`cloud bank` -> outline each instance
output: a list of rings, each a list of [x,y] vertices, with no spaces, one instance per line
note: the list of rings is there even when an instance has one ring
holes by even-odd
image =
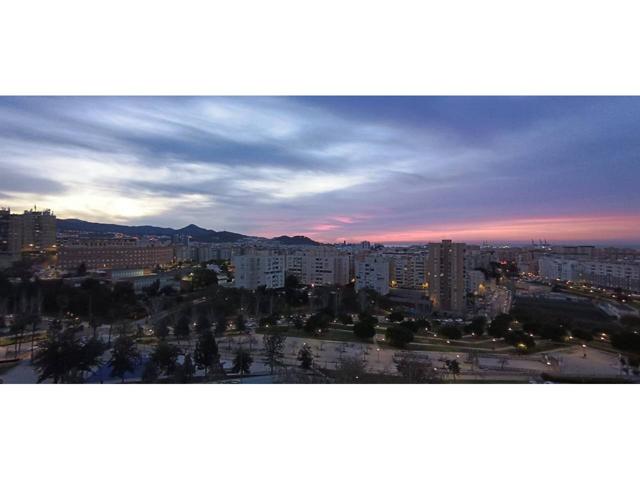
[[[324,241],[362,240],[419,242],[447,237],[468,241],[525,241],[531,239],[640,243],[640,98],[630,97],[169,97],[1,97],[0,102],[0,203],[18,210],[36,205],[53,209],[61,217],[76,217],[96,221],[181,227],[189,223],[255,235],[305,234]]]

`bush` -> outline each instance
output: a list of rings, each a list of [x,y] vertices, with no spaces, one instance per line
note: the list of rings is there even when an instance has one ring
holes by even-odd
[[[416,322],[408,320],[406,320],[402,322],[401,321],[400,325],[412,331],[414,334],[418,332],[418,326]]]
[[[536,335],[538,335],[540,332],[542,328],[540,324],[536,322],[531,322],[531,321],[523,324],[522,328],[524,332],[529,333]]]
[[[419,319],[416,319],[415,324],[418,330],[423,330],[426,328],[431,328],[431,325],[429,321],[423,318]]]
[[[481,336],[485,333],[485,331],[487,320],[485,317],[479,317],[473,318],[470,324],[464,327],[464,331],[467,333],[472,333],[476,335]]]
[[[564,326],[558,325],[546,325],[541,328],[540,332],[540,336],[543,338],[559,342],[564,341],[568,334],[567,330]]]
[[[370,314],[366,312],[363,312],[358,314],[359,321],[362,322],[367,323],[373,326],[377,325],[379,323],[378,322],[377,318]]]
[[[304,326],[304,330],[309,333],[319,334],[328,329],[332,319],[332,317],[323,313],[317,313],[308,318]]]
[[[353,330],[355,335],[360,338],[365,339],[369,339],[374,336],[376,331],[374,326],[368,322],[359,321],[354,324]]]
[[[501,338],[505,336],[508,332],[508,330],[511,325],[513,318],[508,314],[498,314],[495,318],[491,323],[488,329],[489,334],[495,337]]]
[[[412,331],[400,325],[393,325],[387,328],[385,335],[386,340],[393,346],[400,348],[405,347],[409,343],[413,341],[414,335]]]
[[[611,344],[616,348],[622,350],[638,353],[640,353],[640,335],[635,333],[629,332],[622,332],[611,335]]]
[[[571,330],[571,332],[573,337],[586,341],[590,341],[593,340],[594,336],[591,332],[583,329],[577,328]]]
[[[511,345],[519,348],[528,349],[535,347],[535,342],[533,338],[528,334],[521,331],[513,331],[508,333],[505,337],[505,341]]]
[[[441,327],[438,331],[439,334],[448,339],[457,340],[462,338],[462,332],[458,326],[452,325],[446,325]]]

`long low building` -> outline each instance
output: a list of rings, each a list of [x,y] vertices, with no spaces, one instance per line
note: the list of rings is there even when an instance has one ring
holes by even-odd
[[[72,270],[77,269],[82,265],[91,270],[95,269],[116,270],[153,268],[157,266],[169,265],[173,263],[174,255],[173,247],[169,246],[153,244],[139,244],[136,239],[122,238],[115,239],[93,239],[83,240],[60,246],[58,254],[58,267],[65,270]]]
[[[595,286],[610,288],[620,288],[636,292],[640,291],[640,263],[617,261],[584,260],[551,255],[539,258],[539,271],[541,277],[551,280],[589,283]]]

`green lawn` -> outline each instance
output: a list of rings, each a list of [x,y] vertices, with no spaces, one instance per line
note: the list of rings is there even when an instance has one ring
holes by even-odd
[[[530,318],[532,321],[541,323],[562,321],[587,328],[602,327],[611,324],[612,320],[593,304],[586,302],[573,302],[543,299],[526,298],[518,297],[512,313],[516,318],[521,319]]]

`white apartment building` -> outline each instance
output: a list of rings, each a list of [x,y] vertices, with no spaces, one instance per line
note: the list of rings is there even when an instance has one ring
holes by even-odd
[[[640,264],[636,263],[622,262],[592,261],[582,262],[581,269],[581,280],[601,287],[616,288],[620,288],[632,291],[640,292]]]
[[[300,283],[308,285],[346,285],[349,281],[349,257],[334,251],[323,251],[302,251],[286,255],[286,275],[292,275],[296,277]]]
[[[369,255],[355,259],[355,277],[356,281],[355,286],[356,291],[367,288],[372,289],[383,295],[388,294],[390,290],[391,262],[389,258],[379,255]]]
[[[558,256],[546,256],[539,259],[540,276],[546,279],[577,282],[585,282],[599,287],[614,288],[620,288],[636,292],[640,291],[640,264],[632,262],[597,260],[584,260],[572,258],[565,258]]]
[[[275,255],[266,251],[250,254],[232,256],[232,263],[235,273],[235,287],[242,288],[253,290],[261,286],[271,289],[283,288],[285,277],[285,257],[282,255]]]
[[[543,278],[551,280],[566,281],[574,282],[579,280],[579,261],[555,256],[544,256],[539,259],[539,275]]]

